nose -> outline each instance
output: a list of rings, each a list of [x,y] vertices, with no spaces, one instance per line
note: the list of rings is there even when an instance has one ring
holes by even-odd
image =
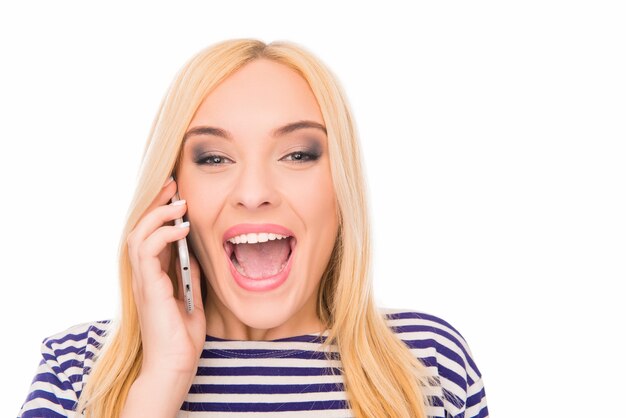
[[[278,205],[280,198],[270,169],[259,162],[254,163],[241,163],[237,178],[230,197],[231,203],[237,208],[246,208],[250,210],[255,210]]]

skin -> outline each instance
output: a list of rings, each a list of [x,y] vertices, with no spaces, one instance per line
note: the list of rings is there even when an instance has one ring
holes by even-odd
[[[231,141],[213,133],[186,136],[182,151],[182,162],[176,175],[180,198],[187,201],[187,218],[190,223],[188,241],[208,283],[208,292],[205,310],[207,334],[220,338],[238,340],[271,340],[323,331],[323,326],[316,314],[317,294],[321,277],[328,263],[338,231],[337,206],[328,157],[328,137],[322,129],[308,127],[277,136],[272,135],[275,129],[290,123],[306,120],[325,125],[319,106],[306,80],[288,66],[266,59],[257,59],[236,71],[207,96],[196,111],[187,131],[200,126],[216,127],[231,133]],[[294,232],[297,240],[292,269],[285,283],[276,289],[261,292],[249,291],[238,286],[231,274],[223,243],[223,234],[228,228],[241,223],[272,223],[282,225]],[[319,158],[311,159],[297,152],[319,154]]]

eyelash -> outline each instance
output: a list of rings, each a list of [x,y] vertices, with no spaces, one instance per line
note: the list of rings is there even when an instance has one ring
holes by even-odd
[[[296,154],[301,155],[301,159],[295,160],[289,160],[300,164],[312,161],[316,161],[319,157],[319,155],[314,153],[302,151],[297,151],[289,154],[286,156],[292,156]],[[215,158],[226,159],[230,160],[226,157],[217,154],[210,154],[206,156],[201,158],[196,161],[197,164],[214,166],[223,164],[218,163],[214,163],[208,162]]]

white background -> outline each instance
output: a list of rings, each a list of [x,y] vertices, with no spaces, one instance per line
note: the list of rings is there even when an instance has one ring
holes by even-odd
[[[484,377],[491,415],[509,418],[535,416],[616,416],[623,412],[625,362],[624,293],[618,289],[626,279],[626,82],[626,14],[618,2],[589,1],[449,2],[410,3],[387,1],[366,5],[337,5],[332,2],[264,2],[102,3],[98,6],[64,2],[24,2],[0,6],[0,145],[3,293],[1,311],[3,375],[0,416],[14,416],[22,405],[40,359],[39,346],[43,338],[78,323],[111,318],[118,305],[117,250],[123,220],[134,187],[144,144],[161,98],[175,74],[188,58],[208,45],[229,38],[254,37],[267,42],[284,38],[301,44],[330,66],[347,91],[360,134],[368,180],[375,241],[374,273],[377,298],[382,306],[418,309],[445,318],[465,336]]]

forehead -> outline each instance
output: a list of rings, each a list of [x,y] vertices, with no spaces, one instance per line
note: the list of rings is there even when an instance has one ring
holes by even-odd
[[[242,67],[219,84],[203,101],[197,110],[189,126],[190,127],[203,124],[214,124],[226,129],[235,131],[247,127],[265,128],[270,129],[282,124],[304,119],[316,121],[323,124],[323,118],[318,104],[307,82],[298,72],[283,64],[266,59],[257,59]]]

